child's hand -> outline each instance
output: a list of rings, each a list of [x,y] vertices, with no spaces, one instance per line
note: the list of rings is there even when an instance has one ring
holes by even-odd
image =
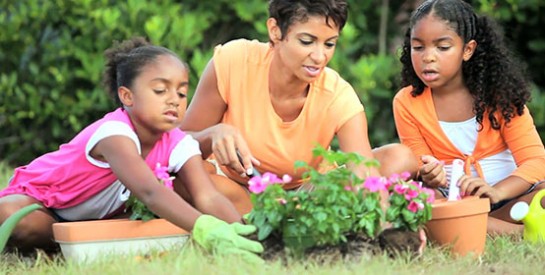
[[[472,195],[480,197],[487,197],[490,199],[490,203],[493,204],[498,202],[502,200],[502,197],[500,193],[481,178],[479,177],[473,177],[464,175],[458,180],[458,185],[460,188],[460,194],[462,197]]]
[[[443,187],[447,187],[447,182],[446,175],[443,168],[443,163],[432,156],[428,155],[424,155],[420,158],[424,164],[420,169],[420,174],[424,183],[428,186],[432,188]]]
[[[252,225],[245,225],[238,223],[229,224],[221,220],[210,215],[201,215],[196,221],[192,233],[193,239],[204,248],[209,251],[213,251],[220,254],[236,254],[250,262],[257,263],[262,263],[263,261],[256,253],[261,253],[264,249],[261,243],[246,238],[242,236],[250,234],[256,231],[256,227]]]

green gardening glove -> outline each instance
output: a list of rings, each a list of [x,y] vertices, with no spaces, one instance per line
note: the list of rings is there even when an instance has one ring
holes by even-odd
[[[192,233],[193,238],[197,243],[208,251],[220,254],[235,254],[239,255],[247,261],[255,263],[263,263],[263,261],[258,255],[254,254],[263,252],[264,249],[260,242],[250,240],[242,236],[250,234],[256,231],[256,227],[252,225],[245,225],[238,223],[229,224],[219,219],[209,215],[201,215],[196,221]]]

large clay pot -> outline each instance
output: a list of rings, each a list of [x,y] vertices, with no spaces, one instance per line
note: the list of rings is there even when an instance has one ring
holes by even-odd
[[[454,255],[459,255],[464,256],[472,252],[475,257],[481,255],[484,251],[487,233],[487,226],[488,214],[490,210],[490,203],[488,198],[481,198],[473,196],[467,196],[460,200],[454,201],[448,201],[445,199],[439,199],[434,202],[432,206],[432,218],[426,225],[426,231],[429,240],[443,246],[448,246]]]

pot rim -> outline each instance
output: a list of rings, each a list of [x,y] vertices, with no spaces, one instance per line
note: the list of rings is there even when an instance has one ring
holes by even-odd
[[[489,198],[480,198],[476,196],[468,196],[456,201],[449,201],[445,198],[437,199],[432,205],[432,220],[441,219],[452,218],[475,215],[486,213],[490,212],[490,202]]]
[[[151,237],[165,237],[177,235],[185,235],[190,233],[183,229],[178,227],[164,219],[155,219],[147,221],[123,219],[109,219],[107,220],[100,220],[73,222],[62,222],[53,224],[53,228],[54,238],[56,242],[73,242],[96,241],[101,241],[127,239]]]

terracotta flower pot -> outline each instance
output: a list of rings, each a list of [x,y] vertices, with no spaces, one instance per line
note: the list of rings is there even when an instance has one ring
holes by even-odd
[[[446,246],[450,247],[453,254],[463,256],[472,253],[476,256],[481,255],[484,251],[486,239],[488,214],[490,210],[490,203],[488,198],[480,198],[473,196],[469,196],[457,201],[448,201],[445,199],[439,199],[434,202],[432,206],[432,219],[426,225],[426,230],[429,240],[442,246]]]
[[[144,222],[125,219],[114,219],[110,220],[103,220],[76,222],[66,222],[53,224],[53,230],[55,241],[60,244],[62,253],[66,259],[71,259],[77,261],[86,261],[95,259],[98,255],[139,253],[146,253],[150,251],[160,251],[165,250],[173,246],[181,246],[187,241],[189,234],[186,230],[182,229],[163,219],[156,219]]]

